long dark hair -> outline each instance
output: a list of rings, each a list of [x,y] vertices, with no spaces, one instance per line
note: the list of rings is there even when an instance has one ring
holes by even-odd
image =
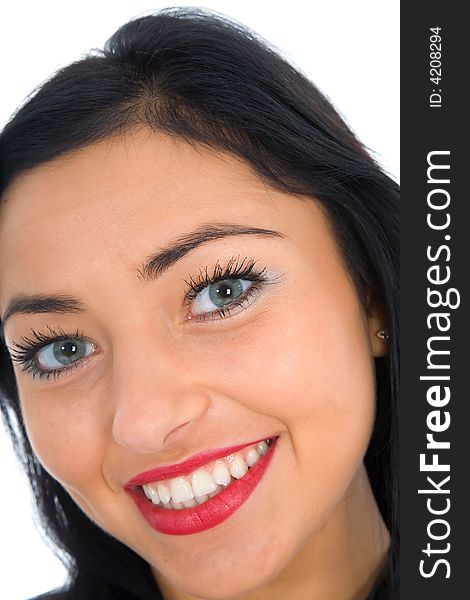
[[[398,545],[398,421],[397,406],[399,357],[398,334],[399,227],[398,186],[378,166],[320,91],[263,41],[240,25],[207,11],[169,8],[156,14],[139,18],[124,25],[108,40],[102,51],[97,51],[57,72],[15,113],[0,135],[0,198],[14,178],[28,169],[99,140],[146,126],[192,143],[230,152],[252,165],[259,177],[277,189],[318,199],[326,210],[350,274],[365,308],[370,296],[384,307],[390,337],[388,355],[375,359],[377,391],[376,422],[365,461],[373,492],[392,539],[387,573],[379,597],[388,598],[397,567]],[[147,563],[88,519],[56,480],[45,471],[33,453],[24,428],[12,364],[3,339],[0,351],[0,406],[18,454],[28,473],[44,531],[71,573],[66,599],[147,599],[160,597]]]

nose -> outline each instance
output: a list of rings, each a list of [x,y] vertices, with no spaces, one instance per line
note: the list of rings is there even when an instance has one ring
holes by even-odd
[[[171,347],[171,344],[156,343],[155,339],[144,341],[142,337],[138,341],[127,340],[125,347],[121,347],[119,352],[113,352],[113,408],[112,435],[116,443],[135,453],[154,453],[165,448],[203,417],[209,406],[209,398],[207,390],[197,379],[197,364],[190,368],[181,351]]]

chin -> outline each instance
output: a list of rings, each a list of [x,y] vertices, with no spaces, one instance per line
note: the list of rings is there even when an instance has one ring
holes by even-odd
[[[159,569],[152,569],[156,579],[164,592],[167,584],[185,593],[206,600],[235,600],[266,586],[281,573],[293,556],[287,556],[285,545],[270,540],[257,545],[249,541],[252,551],[248,553],[237,554],[224,552],[223,556],[212,550],[205,555],[203,560],[184,560],[180,569],[176,568],[170,573],[163,574]],[[172,562],[169,558],[167,565]],[[283,554],[279,554],[282,548]]]

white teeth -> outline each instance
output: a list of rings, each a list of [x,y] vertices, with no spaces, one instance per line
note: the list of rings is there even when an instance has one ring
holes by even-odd
[[[171,483],[171,496],[173,501],[177,503],[181,503],[193,499],[194,495],[192,490],[191,485],[184,477],[179,477],[172,480]]]
[[[219,459],[206,468],[199,468],[190,476],[174,478],[165,482],[157,482],[153,484],[147,484],[142,486],[145,495],[153,504],[163,506],[163,508],[180,510],[184,508],[192,508],[203,503],[217,495],[223,488],[228,486],[233,480],[242,478],[268,450],[272,442],[272,439],[258,443],[247,449],[243,453],[229,455],[223,459]]]
[[[221,490],[223,488],[219,485],[217,485],[215,491],[209,494],[208,493],[208,498],[212,498],[218,494]]]
[[[216,484],[211,476],[209,472],[204,469],[199,469],[193,473],[191,480],[192,489],[195,497],[200,496],[208,494],[212,492],[216,489]]]
[[[154,487],[150,486],[148,486],[148,490],[149,498],[152,502],[153,504],[157,504],[161,501],[160,500],[157,490]]]
[[[212,476],[214,480],[217,484],[223,485],[225,486],[229,484],[231,480],[230,472],[222,461],[217,461],[214,467],[212,472]]]
[[[169,503],[171,498],[171,492],[168,486],[162,483],[158,483],[157,485],[157,489],[161,502],[165,505]]]
[[[251,448],[246,454],[245,456],[245,460],[248,466],[248,467],[252,467],[258,460],[260,455],[259,454],[255,448]]]
[[[248,467],[246,463],[241,456],[235,455],[230,465],[230,473],[234,478],[239,479],[245,475],[248,471]]]

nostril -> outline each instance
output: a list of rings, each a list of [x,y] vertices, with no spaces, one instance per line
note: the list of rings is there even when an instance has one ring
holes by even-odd
[[[163,444],[165,445],[169,442],[167,441],[170,436],[174,436],[176,434],[183,428],[191,423],[191,421],[188,421],[176,427],[165,436]]]

